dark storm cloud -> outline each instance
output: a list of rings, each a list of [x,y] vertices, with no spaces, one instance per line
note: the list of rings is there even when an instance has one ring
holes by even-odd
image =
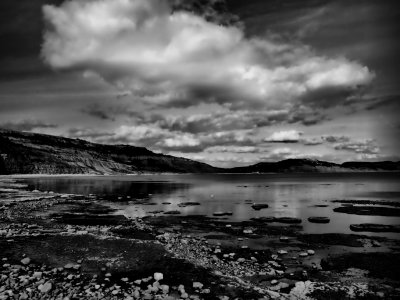
[[[400,95],[390,95],[388,96],[375,98],[370,100],[371,104],[370,104],[365,108],[368,110],[374,110],[385,107],[390,106],[393,108],[397,108],[398,111],[400,108]]]
[[[93,104],[87,106],[81,111],[93,117],[98,118],[104,120],[115,120],[109,112],[109,111],[103,108],[102,107],[101,105],[97,103],[93,103]]]
[[[22,120],[24,121],[14,122],[10,122],[0,123],[0,128],[8,129],[12,130],[21,131],[31,131],[37,129],[52,128],[56,128],[59,126],[55,124],[46,123],[38,120]]]

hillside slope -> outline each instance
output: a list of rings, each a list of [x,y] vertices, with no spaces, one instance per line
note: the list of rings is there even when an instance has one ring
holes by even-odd
[[[231,173],[311,173],[344,172],[361,172],[394,171],[400,171],[400,162],[393,162],[389,161],[381,162],[346,162],[341,164],[309,159],[289,159],[277,162],[262,162],[254,165],[229,169]]]
[[[219,171],[219,169],[206,164],[186,159],[155,153],[144,148],[124,145],[104,145],[92,143],[86,141],[46,135],[5,130],[0,130],[0,174],[120,174],[148,172],[200,173],[210,173]]]

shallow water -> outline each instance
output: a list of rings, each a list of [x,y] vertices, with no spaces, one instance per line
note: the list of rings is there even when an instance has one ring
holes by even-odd
[[[360,199],[400,201],[400,174],[392,173],[339,173],[337,174],[233,174],[169,175],[113,176],[42,177],[38,178],[30,178],[26,180],[32,188],[63,193],[90,194],[104,195],[105,200],[113,198],[112,205],[118,208],[127,216],[144,216],[153,211],[163,210],[164,211],[179,210],[182,215],[203,215],[212,216],[213,212],[220,211],[230,211],[234,214],[228,217],[228,221],[241,221],[256,217],[270,216],[279,217],[292,217],[301,218],[304,232],[309,233],[353,233],[349,228],[349,224],[372,223],[400,225],[400,217],[368,216],[353,215],[333,212],[334,208],[342,205],[330,201],[338,199],[362,200]],[[309,216],[325,216],[331,219],[330,224],[316,224],[306,221]],[[251,203],[268,203],[269,208],[256,211],[251,207]],[[360,234],[385,236],[395,238],[400,238],[398,233],[362,233]],[[178,207],[179,202],[200,202],[199,206]],[[144,205],[147,203],[156,203],[156,205]],[[316,205],[328,205],[325,207],[316,207]],[[168,206],[162,202],[171,202]],[[142,204],[137,204],[138,198]],[[250,204],[244,200],[251,200]]]

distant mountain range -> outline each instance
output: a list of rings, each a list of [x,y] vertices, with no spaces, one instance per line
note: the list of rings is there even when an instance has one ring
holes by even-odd
[[[204,163],[168,155],[155,153],[145,148],[125,145],[103,145],[77,139],[72,139],[41,134],[21,132],[0,129],[0,174],[126,174],[149,173],[285,173],[308,172],[359,172],[382,171],[400,171],[400,162],[348,162],[340,164],[308,159],[290,159],[277,162],[263,162],[250,166],[227,169],[217,168]]]

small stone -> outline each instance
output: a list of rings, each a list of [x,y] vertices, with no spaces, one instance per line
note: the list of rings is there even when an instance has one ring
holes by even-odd
[[[169,286],[167,285],[161,285],[162,292],[165,294],[168,294],[169,292]]]
[[[33,275],[34,279],[35,278],[41,279],[43,273],[41,272],[34,272]]]
[[[154,272],[154,279],[157,281],[159,281],[163,279],[163,274],[161,273],[156,272],[155,274]]]
[[[38,289],[43,293],[49,293],[47,292],[51,291],[52,287],[52,283],[50,282],[46,282],[45,284],[41,285],[39,285]]]
[[[71,263],[69,263],[65,265],[64,268],[65,269],[69,270],[67,269],[71,269],[75,266]]]
[[[22,258],[21,262],[23,265],[27,265],[30,264],[31,260],[29,257],[27,257],[23,259]]]
[[[202,283],[198,282],[193,282],[193,288],[196,289],[202,289],[203,285]]]
[[[307,257],[308,255],[308,253],[306,252],[303,252],[299,253],[299,256],[302,257]]]
[[[315,253],[315,251],[313,250],[307,250],[308,255],[314,255]]]
[[[278,284],[278,281],[274,279],[274,280],[271,281],[271,284],[274,285]]]
[[[288,253],[286,250],[279,250],[277,253],[280,255],[284,255]]]

